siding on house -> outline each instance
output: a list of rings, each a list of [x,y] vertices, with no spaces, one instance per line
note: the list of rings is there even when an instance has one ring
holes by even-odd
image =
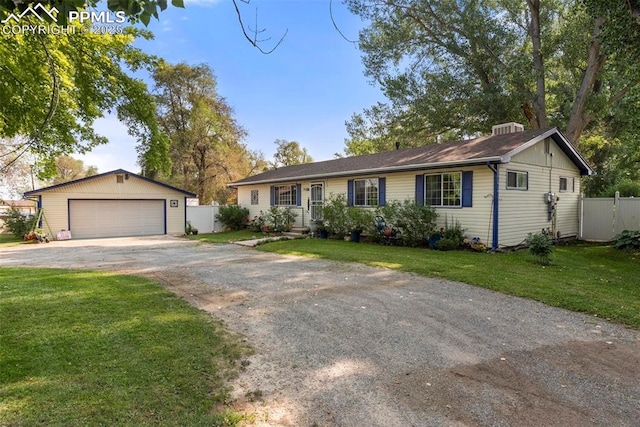
[[[459,222],[469,237],[478,237],[490,247],[510,246],[522,243],[528,233],[549,229],[563,236],[577,235],[579,228],[579,197],[581,189],[581,176],[594,174],[592,168],[557,128],[552,128],[481,137],[469,140],[439,144],[293,166],[270,171],[234,182],[229,185],[238,188],[239,204],[250,207],[253,215],[270,207],[269,190],[271,184],[300,184],[303,188],[301,206],[296,211],[305,213],[304,218],[298,218],[297,224],[308,225],[308,188],[312,182],[323,182],[325,199],[338,194],[345,194],[349,199],[348,182],[354,179],[380,177],[385,178],[385,201],[412,199],[421,204],[423,196],[416,200],[416,191],[424,185],[415,176],[451,172],[462,172],[462,207],[436,207],[439,226]],[[528,184],[525,190],[507,188],[508,171],[527,172]],[[553,192],[557,200],[555,221],[548,219],[548,205],[544,195]],[[251,188],[262,192],[259,205],[249,206]],[[471,206],[469,206],[469,184],[472,173]],[[560,190],[561,177],[566,179],[566,189]],[[494,200],[496,189],[497,184],[498,200]],[[494,225],[498,225],[499,230],[493,230]],[[493,242],[495,232],[498,240]],[[493,174],[496,167],[499,174]]]
[[[501,246],[510,246],[522,243],[528,233],[535,233],[554,228],[552,222],[548,220],[548,205],[545,200],[545,194],[549,192],[555,193],[559,198],[556,209],[556,230],[564,237],[577,235],[579,230],[579,200],[581,188],[581,182],[580,171],[552,140],[549,147],[553,156],[544,153],[544,143],[539,143],[516,155],[512,158],[510,163],[500,165],[500,206],[499,210],[500,228],[499,242]],[[528,190],[507,189],[507,171],[528,171]],[[568,178],[569,182],[568,192],[560,192],[560,177]]]
[[[472,192],[473,206],[468,208],[435,208],[438,215],[438,226],[444,226],[446,221],[452,225],[457,219],[470,237],[479,236],[483,241],[487,241],[487,236],[491,237],[492,227],[492,215],[493,173],[487,166],[468,166],[454,168],[420,171],[392,173],[358,176],[357,179],[386,177],[386,202],[408,200],[415,201],[415,185],[416,175],[450,172],[473,171],[473,188]],[[238,203],[242,206],[250,209],[249,218],[259,215],[260,211],[266,212],[270,207],[270,185],[252,185],[238,187]],[[302,181],[302,208],[304,212],[304,225],[302,221],[301,209],[293,208],[298,215],[295,226],[309,226],[309,221],[308,201],[310,193],[304,189],[308,188],[312,182],[322,182],[324,186],[324,200],[339,194],[346,195],[348,178],[333,178],[325,180]],[[257,190],[259,204],[251,205],[251,190]],[[293,180],[282,185],[297,184]]]
[[[42,206],[46,220],[44,224],[46,230],[54,234],[61,230],[67,230],[69,226],[68,209],[68,199],[102,199],[106,200],[121,199],[161,199],[166,200],[166,216],[167,234],[184,234],[185,214],[185,193],[168,188],[153,182],[141,179],[132,174],[121,183],[117,183],[117,174],[106,174],[94,178],[81,180],[76,183],[45,189],[41,193],[37,190],[29,193],[41,196]],[[170,207],[170,200],[178,200],[178,207]]]

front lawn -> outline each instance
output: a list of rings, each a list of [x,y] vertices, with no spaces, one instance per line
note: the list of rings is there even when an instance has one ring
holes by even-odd
[[[640,254],[617,250],[610,246],[587,244],[579,244],[557,247],[552,255],[552,264],[545,267],[536,263],[526,250],[508,253],[477,253],[461,251],[442,252],[432,250],[353,243],[335,240],[306,239],[302,240],[279,241],[259,246],[259,250],[284,254],[292,254],[352,262],[416,273],[424,276],[445,278],[540,301],[546,304],[595,315],[640,329],[640,282],[637,277],[640,270]]]
[[[23,240],[22,239],[11,234],[0,233],[0,245],[5,246],[10,246],[19,244],[23,242]]]
[[[231,243],[229,242],[248,240],[257,239],[265,237],[261,232],[255,232],[244,228],[243,230],[231,231],[226,232],[212,233],[193,235],[185,236],[192,240],[196,240],[211,243]]]
[[[247,352],[246,346],[226,332],[221,324],[149,280],[108,273],[26,268],[0,268],[0,410],[0,425],[16,426],[54,425],[67,426],[200,425],[236,425],[241,416],[220,409],[229,393],[224,381],[235,370],[235,362]]]

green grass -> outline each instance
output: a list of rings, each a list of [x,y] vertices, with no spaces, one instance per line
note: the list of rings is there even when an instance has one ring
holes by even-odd
[[[241,230],[216,233],[211,233],[194,235],[186,236],[188,239],[201,241],[211,243],[227,243],[235,241],[249,240],[266,237],[260,232],[256,232],[245,229]]]
[[[23,243],[23,241],[21,238],[17,237],[12,234],[0,234],[0,246],[11,246]]]
[[[536,263],[528,251],[505,253],[477,253],[461,251],[443,252],[430,250],[354,243],[335,240],[308,239],[275,242],[259,246],[259,250],[285,254],[294,254],[343,261],[358,262],[373,266],[412,272],[424,276],[445,278],[540,301],[549,305],[586,313],[621,323],[636,328],[640,328],[640,281],[637,276],[640,271],[640,254],[617,250],[610,246],[586,244],[579,244],[557,247],[551,256],[552,264],[545,267]]]
[[[225,381],[234,371],[238,359],[248,351],[243,343],[226,332],[221,324],[149,280],[100,272],[84,272],[50,269],[0,268],[0,421],[0,425],[17,426],[54,425],[64,426],[235,425],[241,418],[238,414],[220,409],[229,393]]]

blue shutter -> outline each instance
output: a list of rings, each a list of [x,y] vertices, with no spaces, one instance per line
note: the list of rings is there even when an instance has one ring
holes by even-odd
[[[472,207],[473,180],[473,171],[464,171],[462,174],[462,207]]]
[[[378,178],[378,205],[381,206],[385,206],[386,200],[386,178],[384,177],[380,177],[382,178]]]
[[[296,206],[302,206],[302,197],[301,184],[296,184]]]
[[[275,186],[271,186],[270,189],[270,206],[275,206]]]
[[[348,180],[347,185],[347,203],[350,207],[354,205],[354,180]]]
[[[416,205],[421,206],[423,206],[425,203],[424,197],[425,193],[424,188],[425,180],[424,175],[416,175],[415,180],[415,199]]]

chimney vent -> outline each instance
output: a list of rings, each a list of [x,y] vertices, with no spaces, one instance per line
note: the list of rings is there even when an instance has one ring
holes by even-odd
[[[500,135],[513,133],[520,132],[524,132],[524,126],[521,124],[512,122],[501,124],[492,126],[492,135]]]

